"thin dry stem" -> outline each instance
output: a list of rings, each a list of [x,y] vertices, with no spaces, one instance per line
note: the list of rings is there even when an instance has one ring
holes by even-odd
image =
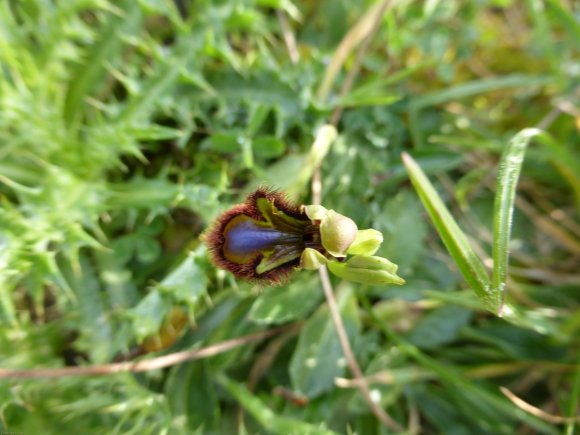
[[[501,392],[515,405],[526,412],[535,416],[545,421],[556,424],[568,424],[573,423],[580,422],[580,416],[572,417],[565,417],[553,415],[546,412],[541,409],[534,406],[526,402],[522,399],[517,396],[505,387],[500,387]]]
[[[380,5],[377,12],[374,17],[370,31],[364,40],[356,56],[353,66],[349,71],[339,94],[340,98],[344,97],[351,89],[355,78],[359,73],[362,62],[368,50],[370,43],[379,29],[383,17],[391,2],[390,0],[385,0]],[[340,104],[332,113],[330,123],[336,126],[342,114],[343,108]]]
[[[467,379],[489,379],[518,373],[527,372],[535,369],[537,373],[569,373],[577,370],[577,365],[573,364],[566,364],[543,361],[540,368],[536,362],[514,362],[496,363],[488,364],[473,368],[466,369],[462,371],[462,375]],[[384,370],[365,377],[364,381],[368,384],[397,385],[408,381],[397,378],[396,374],[388,370]],[[335,378],[335,384],[341,388],[361,388],[361,379]],[[420,381],[429,380],[435,378],[435,374],[426,370],[418,370],[412,379],[414,381]]]
[[[580,241],[566,231],[559,225],[554,223],[552,220],[538,212],[534,206],[521,197],[516,197],[516,206],[534,222],[537,227],[550,236],[553,241],[575,254],[580,254]]]
[[[248,377],[246,384],[248,390],[252,391],[262,376],[272,364],[282,348],[288,341],[296,336],[300,331],[303,323],[296,323],[293,327],[289,329],[274,340],[272,340],[264,350],[260,354],[253,366]]]
[[[420,415],[419,410],[415,404],[411,403],[409,407],[408,431],[409,435],[421,434]]]
[[[167,367],[189,361],[207,358],[253,342],[260,341],[287,330],[288,326],[285,326],[228,340],[199,349],[178,352],[154,358],[137,361],[79,367],[46,368],[42,369],[0,369],[0,379],[22,379],[45,378],[55,378],[81,376],[87,376],[108,375],[116,373],[132,373],[149,371]]]
[[[348,338],[339,310],[333,291],[327,269],[324,265],[318,270],[331,316],[346,360],[352,373],[356,380],[360,382],[359,387],[363,395],[365,400],[377,418],[386,426],[395,431],[400,432],[404,429],[388,415],[371,397],[368,385],[355,357],[349,342]]]
[[[285,44],[288,51],[291,62],[294,64],[298,63],[299,59],[299,54],[295,37],[290,26],[287,18],[285,14],[282,10],[279,9],[275,12],[277,13],[277,17],[281,27]]]
[[[386,413],[371,397],[369,387],[354,355],[335,299],[327,268],[323,266],[318,270],[331,316],[345,357],[354,378],[360,382],[359,388],[366,402],[376,417],[386,426],[395,432],[400,432],[404,429]],[[340,92],[340,96],[346,95],[350,90],[359,71],[363,59],[369,47],[370,42],[379,29],[384,14],[390,4],[390,0],[385,0],[379,6],[375,7],[364,16],[364,22],[357,23],[358,35],[365,33],[364,41],[358,52],[353,65],[347,76]],[[311,182],[312,200],[313,204],[321,204],[322,186],[320,165],[314,171]],[[330,66],[335,68],[332,73],[327,73],[325,80],[318,93],[319,97],[326,96],[331,83],[342,63],[335,58]],[[354,46],[353,42],[355,33],[354,29],[345,36],[336,56],[340,55],[343,61],[346,57],[343,45],[348,46],[350,51]],[[337,107],[331,117],[330,123],[336,126],[342,114],[342,107]],[[362,28],[368,28],[362,32]]]
[[[358,44],[368,36],[373,27],[373,23],[376,18],[377,10],[381,6],[375,3],[359,20],[342,39],[334,54],[332,59],[325,72],[325,74],[316,94],[319,101],[325,101],[338,74],[350,54]]]

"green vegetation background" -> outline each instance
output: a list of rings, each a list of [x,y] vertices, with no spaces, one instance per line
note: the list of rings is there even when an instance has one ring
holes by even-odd
[[[386,236],[379,254],[398,263],[406,286],[373,288],[334,281],[341,312],[357,359],[372,381],[372,397],[410,433],[480,434],[579,433],[574,420],[580,401],[580,227],[578,216],[580,201],[580,9],[577,2],[552,0],[394,1],[368,47],[351,91],[340,96],[340,89],[364,42],[346,49],[345,63],[326,91],[321,87],[345,37],[376,4],[357,0],[120,1],[96,0],[7,0],[0,2],[0,368],[29,369],[100,364],[198,348],[282,325],[292,325],[274,337],[208,358],[143,373],[45,379],[0,379],[0,430],[27,434],[98,433],[386,433],[355,389],[336,385],[335,378],[350,378],[316,273],[300,271],[286,287],[259,289],[237,281],[208,263],[198,235],[214,217],[260,183],[292,188],[299,201],[310,201],[308,185],[295,186],[318,127],[327,122],[336,106],[345,109],[338,125],[339,136],[322,164],[323,204],[353,218],[361,228],[374,227]],[[406,150],[426,172],[486,267],[490,268],[496,176],[500,155],[517,131],[538,125],[547,131],[543,141],[530,143],[518,186],[507,283],[510,303],[522,312],[521,322],[507,321],[488,312],[463,279],[453,258],[449,256],[408,178],[400,156]],[[524,409],[501,393],[503,386],[537,409]],[[295,36],[296,48],[284,36]]]

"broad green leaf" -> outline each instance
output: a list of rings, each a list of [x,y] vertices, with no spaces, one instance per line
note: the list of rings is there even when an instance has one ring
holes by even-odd
[[[252,140],[252,148],[255,154],[260,157],[267,158],[271,158],[278,157],[284,153],[286,147],[283,141],[274,136],[258,136]]]
[[[383,233],[385,239],[377,255],[385,257],[398,264],[401,268],[400,272],[402,276],[409,274],[415,267],[420,258],[424,248],[424,241],[427,234],[427,226],[420,213],[421,205],[415,196],[409,191],[404,191],[399,193],[387,202],[373,221],[373,226]]]
[[[251,111],[248,122],[247,131],[248,136],[254,136],[258,132],[260,128],[263,124],[267,116],[270,111],[270,108],[262,104],[252,105]]]
[[[291,361],[289,367],[292,384],[296,390],[309,397],[316,397],[334,387],[334,378],[342,375],[346,367],[346,363],[338,337],[327,306],[323,305],[305,323]],[[338,297],[338,303],[347,333],[352,340],[359,328],[356,303],[352,290],[345,287]]]
[[[421,348],[430,349],[434,349],[449,343],[457,339],[462,328],[468,324],[472,317],[472,312],[463,308],[455,306],[446,306],[436,309],[422,318],[415,326],[407,337],[409,342]]]
[[[232,153],[240,151],[241,143],[244,139],[241,135],[233,133],[216,133],[211,136],[208,140],[208,147],[212,150],[223,153]]]
[[[158,291],[153,290],[146,296],[133,308],[127,312],[133,323],[133,327],[138,340],[142,340],[148,336],[158,332],[167,313],[170,307],[168,302]]]
[[[276,324],[303,319],[314,306],[321,299],[322,294],[319,288],[319,283],[317,279],[311,279],[307,281],[299,280],[286,286],[268,289],[265,289],[263,293],[259,295],[254,303],[250,312],[250,319],[256,323],[267,324]]]
[[[208,280],[206,274],[198,264],[196,260],[198,254],[190,254],[182,263],[157,285],[157,288],[172,295],[177,300],[193,306],[206,292]]]
[[[201,360],[178,365],[171,368],[165,387],[164,392],[167,398],[176,426],[175,428],[184,434],[201,427],[209,428],[219,417],[219,405],[213,382],[213,374],[211,370],[209,361]]]

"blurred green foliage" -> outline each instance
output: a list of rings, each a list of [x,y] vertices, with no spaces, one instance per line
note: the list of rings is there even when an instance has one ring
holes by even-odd
[[[350,377],[316,274],[301,271],[285,287],[256,289],[209,265],[198,236],[214,217],[259,183],[290,187],[305,167],[316,129],[327,122],[335,107],[344,107],[337,139],[322,163],[323,204],[386,236],[378,254],[398,263],[406,286],[373,288],[334,281],[340,307],[358,362],[373,380],[371,396],[410,432],[458,434],[579,433],[574,422],[555,423],[522,410],[499,392],[500,385],[550,414],[567,417],[579,414],[580,394],[580,150],[580,10],[576,3],[556,0],[394,1],[368,48],[352,90],[343,96],[338,92],[357,55],[352,51],[324,101],[316,95],[341,40],[375,2],[348,0],[123,0],[6,0],[0,3],[0,359],[2,368],[42,368],[96,364],[201,347],[294,321],[301,325],[261,344],[249,344],[214,357],[149,372],[98,377],[0,381],[0,429],[27,433],[387,433],[355,389],[336,387],[335,377]],[[459,266],[444,248],[408,178],[399,154],[408,151],[433,183],[485,267],[491,267],[496,169],[502,152],[518,131],[538,125],[546,130],[529,144],[517,193],[507,281],[510,302],[520,314],[509,322],[488,313],[462,278]],[[283,32],[294,34],[299,60],[292,63]],[[277,392],[281,387],[306,400],[299,403]],[[304,185],[295,199],[309,203],[309,189]]]

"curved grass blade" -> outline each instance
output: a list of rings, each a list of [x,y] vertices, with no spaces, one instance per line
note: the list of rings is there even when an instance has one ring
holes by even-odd
[[[568,413],[569,417],[574,418],[580,402],[580,359],[579,363],[573,375],[573,377],[570,395],[568,401]],[[565,435],[574,435],[574,429],[575,423],[569,422],[566,426]]]
[[[493,243],[492,254],[493,258],[492,287],[493,292],[501,294],[502,302],[499,309],[500,316],[506,294],[506,283],[509,255],[509,242],[511,231],[516,188],[527,146],[531,138],[541,133],[540,129],[530,128],[521,131],[512,138],[501,159],[497,180],[497,186],[494,207],[493,236]]]
[[[482,302],[486,309],[494,313],[498,312],[502,296],[492,288],[490,279],[480,258],[476,255],[464,234],[446,207],[430,181],[412,157],[406,153],[402,153],[402,158],[412,183],[447,249],[459,268],[464,278]]]

